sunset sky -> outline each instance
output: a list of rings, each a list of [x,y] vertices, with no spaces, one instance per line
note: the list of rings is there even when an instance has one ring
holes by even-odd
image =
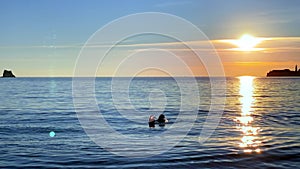
[[[114,20],[127,15],[144,12],[157,12],[168,13],[183,18],[197,26],[209,39],[215,47],[222,61],[226,76],[239,76],[243,75],[264,76],[270,69],[281,69],[288,68],[293,69],[296,63],[300,68],[300,0],[272,0],[268,1],[254,0],[243,1],[239,0],[202,0],[155,0],[151,1],[141,0],[127,0],[121,1],[111,0],[107,1],[95,0],[84,1],[76,0],[47,0],[43,1],[33,0],[1,0],[0,5],[0,69],[12,69],[16,76],[40,76],[45,77],[72,76],[76,60],[81,48],[93,33],[105,25]],[[113,76],[112,65],[119,63],[121,57],[125,57],[132,50],[141,50],[156,47],[167,49],[179,55],[188,64],[196,76],[207,76],[206,71],[199,61],[194,61],[189,52],[185,52],[176,42],[164,37],[152,36],[147,35],[128,39],[110,54],[102,66],[98,76]],[[153,70],[145,73],[144,75],[155,76],[161,76],[161,72]],[[170,68],[178,70],[178,75],[182,75],[175,63],[168,63]],[[185,43],[203,43],[196,40]],[[143,53],[147,57],[152,57],[151,54]],[[161,55],[162,61],[165,56]]]

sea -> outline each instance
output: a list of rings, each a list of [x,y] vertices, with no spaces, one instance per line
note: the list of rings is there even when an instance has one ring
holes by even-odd
[[[155,77],[115,78],[92,78],[93,83],[86,83],[92,79],[81,78],[81,88],[74,88],[74,78],[0,78],[0,168],[119,168],[257,168],[300,168],[300,78],[270,78],[245,76],[243,77],[226,77],[225,93],[218,95],[212,93],[212,86],[218,86],[217,82],[212,84],[211,78],[205,77],[189,78]],[[153,128],[149,128],[148,123],[149,114],[157,116],[164,114],[169,122],[162,126],[157,125]],[[213,97],[223,98],[224,104],[217,99]],[[80,90],[79,95],[73,89]],[[86,105],[89,100],[91,107]],[[89,115],[93,118],[83,118]],[[218,110],[212,109],[217,105]]]

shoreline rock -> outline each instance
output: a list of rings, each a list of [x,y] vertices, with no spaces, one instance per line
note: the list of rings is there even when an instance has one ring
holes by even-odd
[[[15,78],[15,75],[11,72],[13,71],[8,70],[4,70],[3,73],[2,79],[3,78]]]

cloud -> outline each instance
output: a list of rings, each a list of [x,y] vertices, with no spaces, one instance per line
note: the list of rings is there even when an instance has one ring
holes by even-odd
[[[83,46],[81,45],[30,45],[32,46],[28,45],[20,46],[22,45],[18,46],[0,46],[1,49],[55,49],[70,48],[80,48]]]
[[[143,43],[138,43],[130,42],[130,44],[124,44],[120,43],[115,46],[116,49],[127,50],[143,51],[151,49],[160,49],[172,51],[191,51],[190,46],[195,50],[206,52],[212,51],[212,46],[219,52],[242,52],[234,49],[236,49],[236,46],[234,43],[237,39],[214,39],[216,40],[200,41],[196,41],[174,42],[165,42]],[[252,52],[291,52],[300,51],[300,37],[260,37],[262,42],[259,44],[257,46]],[[83,44],[76,44],[54,45],[34,45],[30,46],[26,45],[22,46],[0,46],[0,48],[5,49],[79,49],[83,47],[90,48],[106,48],[111,47],[115,44],[112,42],[104,42],[106,43],[90,44],[85,45]]]
[[[291,52],[300,51],[300,37],[260,37],[261,41],[254,49],[258,49],[257,50],[253,50],[253,52],[261,52],[259,51],[268,52],[279,52],[277,51],[284,52]],[[221,39],[219,40],[215,40],[211,42],[215,45],[216,49],[217,47],[218,52],[235,51],[236,47],[237,46],[233,43],[237,40],[235,39]]]

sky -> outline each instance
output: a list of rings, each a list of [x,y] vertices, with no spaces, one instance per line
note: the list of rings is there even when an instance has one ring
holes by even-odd
[[[73,76],[76,60],[84,44],[97,30],[117,19],[132,14],[147,12],[160,12],[174,15],[184,19],[193,24],[205,34],[214,47],[221,60],[226,76],[241,76],[245,75],[258,76],[265,76],[267,72],[273,69],[294,69],[295,64],[300,65],[300,0],[272,0],[268,1],[254,0],[204,0],[125,0],[121,1],[113,0],[41,0],[0,0],[0,70],[10,69],[19,77],[69,77]],[[145,66],[151,63],[160,62],[169,70],[180,76],[186,76],[182,72],[181,65],[173,60],[169,52],[145,51],[154,48],[166,50],[176,55],[185,62],[195,76],[207,76],[208,74],[202,62],[193,55],[192,51],[187,51],[177,40],[157,35],[141,35],[129,37],[121,42],[115,49],[108,54],[98,68],[96,76],[114,76],[119,64],[129,57],[138,59],[125,65],[129,66],[118,75],[125,76],[138,65],[145,62]],[[253,47],[260,50],[239,51],[239,45],[231,43],[246,34],[262,40]],[[142,76],[163,76],[167,73],[160,70],[148,69],[136,73]],[[203,39],[192,39],[185,44],[202,43]],[[152,21],[142,20],[141,24]],[[184,30],[180,30],[184,33],[189,34]],[[104,41],[100,44],[109,43]]]

